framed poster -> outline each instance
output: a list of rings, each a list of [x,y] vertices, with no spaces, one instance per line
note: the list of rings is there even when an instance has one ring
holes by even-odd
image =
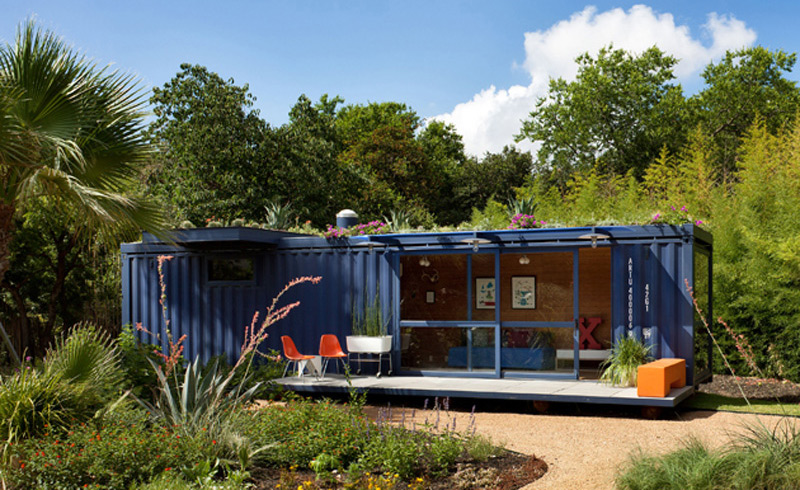
[[[475,291],[476,309],[494,309],[496,301],[496,284],[494,278],[475,278]]]
[[[512,309],[536,309],[536,276],[516,276],[511,278],[512,284]]]

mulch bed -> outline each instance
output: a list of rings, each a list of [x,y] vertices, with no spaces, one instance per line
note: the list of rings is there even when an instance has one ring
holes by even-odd
[[[737,377],[730,375],[715,374],[711,382],[701,384],[698,388],[699,392],[719,395],[736,398],[742,398],[742,390],[747,398],[753,400],[779,401],[783,403],[800,403],[800,385],[787,380],[767,379],[752,377]]]
[[[433,480],[425,478],[424,489],[432,490],[516,490],[542,477],[548,470],[547,464],[535,456],[529,456],[509,451],[502,456],[492,458],[485,462],[481,463],[476,462],[458,463],[454,472],[447,477]],[[281,471],[277,469],[258,469],[251,472],[256,484],[256,488],[260,490],[273,489],[280,483]],[[315,482],[313,488],[342,488],[342,486],[315,481],[315,474],[309,470],[303,470],[297,469],[293,489],[305,482]],[[394,489],[408,489],[410,482],[400,482],[396,485]]]

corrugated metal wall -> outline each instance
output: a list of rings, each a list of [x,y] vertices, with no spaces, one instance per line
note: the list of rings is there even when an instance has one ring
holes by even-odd
[[[613,322],[615,339],[632,332],[636,337],[645,339],[653,348],[652,353],[654,357],[678,357],[687,359],[687,383],[693,379],[693,306],[685,285],[685,279],[693,286],[692,247],[690,243],[676,240],[665,242],[639,243],[614,247],[612,252]]]
[[[268,328],[269,338],[262,348],[281,349],[280,336],[286,334],[293,338],[301,352],[317,353],[320,336],[325,333],[336,333],[342,342],[351,329],[351,311],[354,306],[359,309],[379,291],[385,319],[391,318],[392,301],[400,300],[394,289],[393,255],[380,249],[370,251],[363,247],[300,248],[268,249],[246,251],[198,250],[161,246],[175,257],[164,266],[168,315],[174,339],[186,334],[185,357],[191,359],[198,355],[204,360],[223,351],[231,359],[238,359],[245,329],[257,310],[263,315],[273,298],[291,279],[302,276],[323,276],[320,285],[300,284],[285,294],[280,304],[302,302],[287,318]],[[693,245],[691,237],[621,240],[612,246],[612,322],[615,339],[632,332],[652,343],[654,357],[678,357],[687,359],[687,382],[694,380],[693,309],[684,281],[693,285]],[[160,307],[156,251],[123,253],[123,323],[140,323],[153,332],[163,332],[164,324]],[[229,284],[209,283],[207,279],[208,259],[218,255],[254,257],[255,281],[249,284]]]
[[[227,285],[207,282],[207,259],[218,252],[194,252],[170,253],[174,258],[164,264],[167,314],[174,339],[186,334],[184,357],[191,359],[198,355],[204,360],[223,351],[231,359],[237,359],[244,339],[245,327],[251,323],[254,313],[259,310],[261,321],[272,299],[291,279],[302,276],[322,276],[322,281],[316,285],[308,283],[297,285],[282,296],[281,306],[296,301],[302,302],[287,318],[269,327],[269,337],[262,347],[262,351],[271,348],[281,350],[280,335],[291,335],[301,352],[317,353],[320,336],[325,333],[337,333],[342,343],[351,326],[351,310],[354,305],[362,308],[368,291],[370,302],[378,290],[386,319],[391,314],[390,301],[392,294],[392,271],[386,255],[380,251],[331,249],[323,251],[240,252],[225,256],[248,256],[254,258],[256,269],[254,285]],[[123,254],[123,324],[141,324],[152,332],[162,334],[162,345],[166,345],[165,324],[159,304],[157,254]],[[142,341],[155,342],[148,335],[141,334]]]

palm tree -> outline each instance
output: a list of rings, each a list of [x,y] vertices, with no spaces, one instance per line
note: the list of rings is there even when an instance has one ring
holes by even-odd
[[[146,95],[134,77],[103,68],[76,52],[53,33],[37,28],[32,20],[19,27],[15,43],[0,46],[0,282],[9,267],[9,246],[14,236],[14,216],[33,200],[44,196],[53,201],[82,228],[105,237],[140,229],[161,232],[164,228],[164,219],[158,208],[148,200],[130,196],[126,193],[148,156],[150,148],[142,134]]]

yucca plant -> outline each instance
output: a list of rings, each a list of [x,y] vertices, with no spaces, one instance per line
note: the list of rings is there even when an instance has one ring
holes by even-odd
[[[288,203],[284,205],[274,202],[270,202],[265,207],[266,214],[265,217],[265,223],[268,228],[278,230],[287,230],[294,224],[292,221],[294,217],[294,213],[291,204]]]
[[[384,216],[383,219],[387,224],[389,231],[395,233],[411,229],[411,214],[404,210],[391,210],[389,217]]]
[[[610,355],[601,365],[604,370],[600,378],[601,382],[612,385],[625,387],[632,386],[636,386],[638,367],[643,364],[651,360],[650,352],[651,346],[646,345],[641,341],[631,336],[623,336],[614,344]]]
[[[511,197],[508,201],[508,205],[507,205],[509,217],[513,217],[517,215],[527,215],[534,216],[538,204],[533,197],[530,197],[518,199]]]
[[[228,411],[237,405],[241,406],[249,402],[260,386],[260,382],[244,392],[238,389],[234,392],[228,390],[233,371],[226,375],[220,372],[218,363],[216,360],[204,375],[198,357],[194,362],[186,366],[182,380],[171,380],[156,362],[148,359],[157,375],[158,383],[156,397],[153,403],[137,398],[138,402],[155,417],[169,424],[183,427],[190,432],[218,424]]]

